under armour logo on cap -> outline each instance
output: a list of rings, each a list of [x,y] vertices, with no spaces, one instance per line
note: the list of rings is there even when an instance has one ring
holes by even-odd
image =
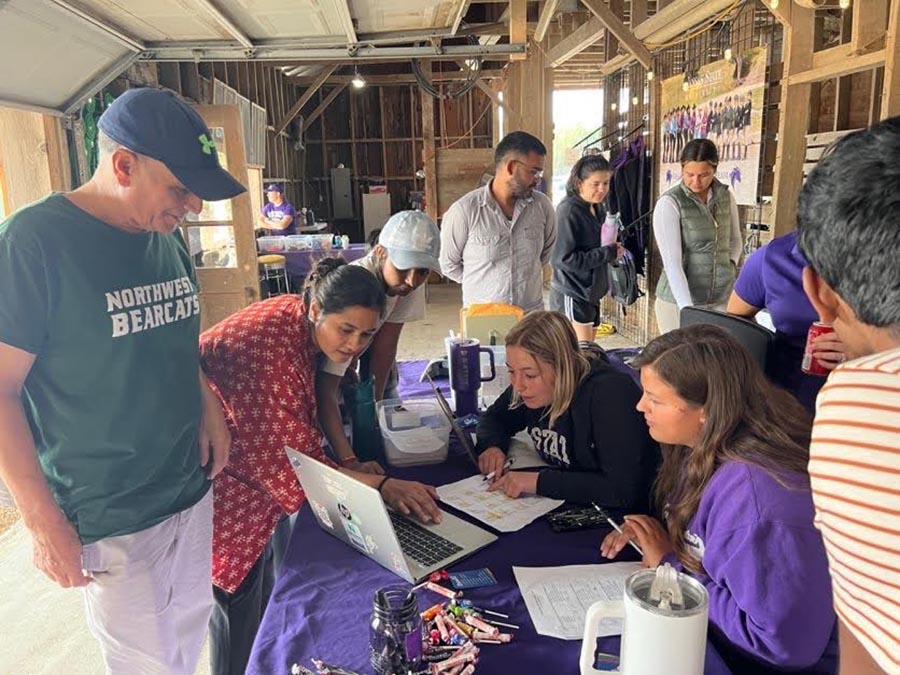
[[[191,193],[204,200],[215,201],[233,197],[246,191],[245,187],[232,177],[220,164],[212,134],[200,115],[185,101],[173,92],[154,88],[139,88],[126,91],[109,106],[98,122],[99,129],[113,141],[136,153],[162,162]],[[199,140],[202,152],[198,153],[196,149]]]
[[[200,141],[202,146],[202,150],[205,154],[210,155],[215,149],[215,143],[205,134],[203,134],[198,137]]]

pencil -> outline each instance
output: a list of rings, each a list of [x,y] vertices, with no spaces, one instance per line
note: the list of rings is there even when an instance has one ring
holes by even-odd
[[[592,503],[592,505],[605,520],[620,534],[624,534],[622,528],[600,507],[596,503]],[[645,555],[639,545],[629,538],[628,544],[638,552],[641,556]]]

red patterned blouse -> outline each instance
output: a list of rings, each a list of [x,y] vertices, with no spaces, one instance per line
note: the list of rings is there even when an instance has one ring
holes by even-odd
[[[304,502],[305,496],[283,450],[286,445],[330,464],[324,455],[316,415],[315,380],[317,351],[306,315],[307,311],[300,295],[282,295],[252,305],[230,316],[201,335],[200,346],[203,370],[222,402],[232,437],[232,449],[228,467],[216,478],[214,491],[213,584],[228,592],[234,592],[258,559],[282,514],[295,512]]]

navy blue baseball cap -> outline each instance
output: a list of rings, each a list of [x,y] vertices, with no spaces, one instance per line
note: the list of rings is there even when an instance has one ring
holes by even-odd
[[[211,133],[204,121],[194,109],[173,92],[152,88],[130,89],[117,98],[102,115],[98,123],[99,129],[115,142],[138,154],[147,156],[162,162],[188,190],[203,200],[214,201],[230,198],[245,192],[246,188],[221,167]]]
[[[269,184],[266,189],[266,192],[275,192],[282,193],[283,189],[281,185],[273,183],[274,184]]]

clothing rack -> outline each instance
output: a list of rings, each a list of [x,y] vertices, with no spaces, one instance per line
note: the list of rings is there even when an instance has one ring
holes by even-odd
[[[574,149],[579,147],[589,139],[595,134],[605,129],[607,125],[605,123],[592,131],[584,137],[575,143],[572,147]]]
[[[590,150],[607,139],[619,134],[619,130],[617,129],[611,132],[610,132],[593,142],[582,150],[582,155],[588,154]],[[638,131],[644,128],[645,124],[643,122],[622,136],[623,140],[627,140]],[[601,151],[605,150],[609,150],[616,147],[621,141],[618,140],[607,148],[600,148]]]
[[[641,121],[641,123],[622,136],[621,138],[616,140],[616,142],[611,145],[606,149],[611,149],[629,139],[637,132],[641,130],[645,127],[645,123]],[[613,132],[613,134],[609,134],[605,137],[607,138],[617,132]]]

